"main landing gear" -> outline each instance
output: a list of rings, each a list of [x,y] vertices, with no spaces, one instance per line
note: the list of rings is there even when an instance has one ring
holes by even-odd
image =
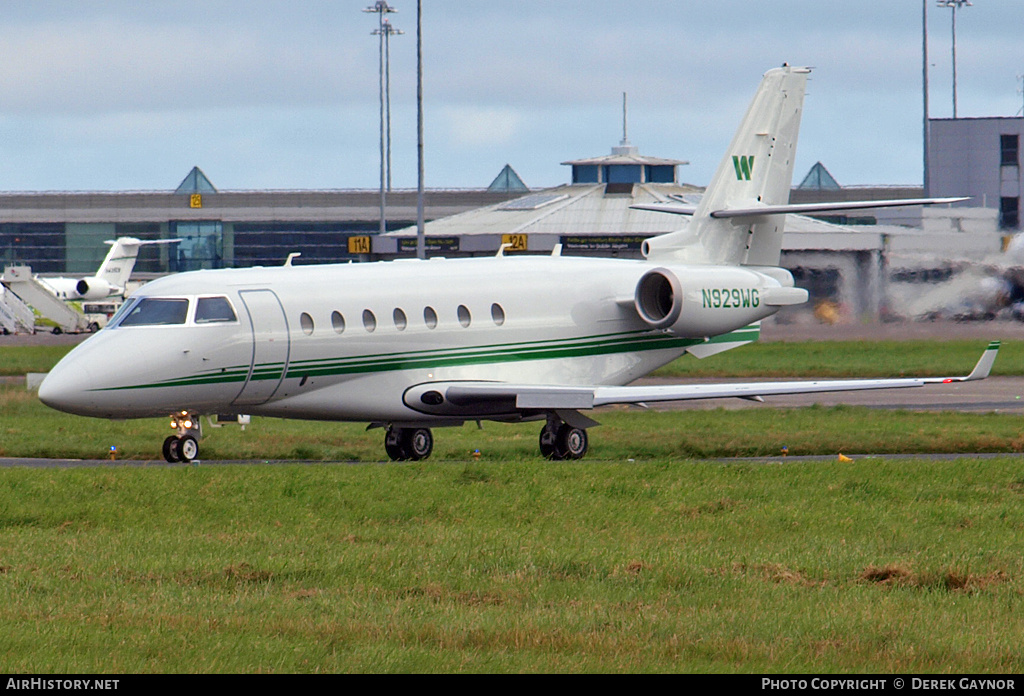
[[[173,435],[166,438],[162,447],[162,452],[166,461],[170,463],[190,463],[198,457],[199,451],[198,441],[201,437],[201,424],[198,416],[183,411],[171,415],[171,427],[177,430],[177,435]]]
[[[582,459],[588,451],[589,443],[586,429],[574,426],[564,422],[556,416],[551,416],[541,432],[539,442],[541,454],[547,459],[557,461]],[[430,428],[404,428],[392,426],[387,429],[385,440],[385,450],[392,461],[419,461],[427,459],[432,454],[433,438]]]
[[[395,461],[420,461],[428,458],[432,452],[433,438],[430,428],[401,428],[392,426],[388,428],[385,439],[385,449],[389,457]]]
[[[547,423],[540,433],[539,443],[541,454],[549,460],[575,460],[582,459],[588,451],[588,437],[585,429],[572,426],[555,417],[550,417]]]

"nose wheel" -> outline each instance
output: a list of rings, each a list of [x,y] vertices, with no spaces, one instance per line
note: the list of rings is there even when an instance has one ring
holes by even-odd
[[[167,437],[163,442],[162,453],[166,461],[170,463],[190,463],[199,457],[199,446],[198,441],[201,436],[201,426],[199,417],[187,412],[179,412],[171,416],[171,427],[176,429],[178,434]]]

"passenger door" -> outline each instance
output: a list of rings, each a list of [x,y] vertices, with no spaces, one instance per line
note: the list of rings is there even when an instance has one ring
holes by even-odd
[[[244,387],[233,403],[238,406],[263,404],[271,398],[280,386],[287,369],[290,350],[290,340],[286,315],[278,297],[272,290],[244,290],[239,293],[247,312],[252,334],[252,355],[249,372]]]

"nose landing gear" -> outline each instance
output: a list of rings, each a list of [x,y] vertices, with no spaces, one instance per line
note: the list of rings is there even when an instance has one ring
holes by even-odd
[[[198,457],[199,453],[198,440],[202,437],[200,418],[186,411],[182,411],[171,415],[171,427],[177,430],[177,435],[170,436],[165,439],[162,448],[162,452],[166,461],[170,463],[190,463]]]

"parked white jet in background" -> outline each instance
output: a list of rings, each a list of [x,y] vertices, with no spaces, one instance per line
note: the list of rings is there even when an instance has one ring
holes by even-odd
[[[366,422],[386,429],[385,449],[393,460],[424,459],[432,452],[432,427],[459,425],[467,421],[542,421],[540,452],[553,459],[580,459],[588,449],[587,428],[597,424],[581,412],[601,405],[721,397],[751,398],[779,394],[919,386],[948,379],[901,379],[640,387],[625,385],[688,352],[702,358],[758,339],[759,322],[784,306],[805,302],[807,291],[793,287],[792,274],[778,266],[799,124],[808,69],[785,67],[767,72],[729,150],[686,229],[647,240],[644,261],[551,256],[416,260],[355,264],[200,271],[164,277],[139,289],[106,328],[73,350],[44,380],[38,393],[43,403],[70,413],[107,418],[170,417],[178,432],[163,443],[168,461],[188,461],[198,456],[198,414],[239,413],[288,418]],[[952,381],[986,377],[998,347],[991,345],[971,374]]]
[[[94,301],[114,297],[122,297],[132,272],[141,247],[146,245],[176,243],[182,240],[141,240],[130,237],[124,237],[106,241],[111,248],[94,276],[75,278],[34,276],[37,281],[60,299],[73,301],[82,300]]]

